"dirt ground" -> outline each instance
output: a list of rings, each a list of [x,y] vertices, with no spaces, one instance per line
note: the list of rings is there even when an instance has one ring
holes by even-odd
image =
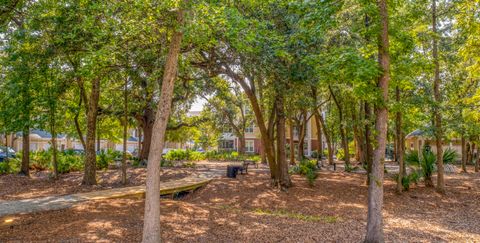
[[[41,197],[56,195],[62,195],[108,189],[122,187],[120,170],[102,170],[97,172],[97,177],[98,185],[94,186],[87,186],[81,185],[83,174],[82,172],[74,172],[61,175],[58,181],[50,180],[48,171],[35,171],[31,172],[30,178],[18,175],[4,175],[0,176],[0,200],[16,200]],[[144,184],[146,176],[146,168],[141,168],[129,167],[127,171],[128,184],[125,186],[134,186]],[[164,181],[183,178],[193,173],[193,169],[181,168],[173,168],[162,169],[161,180]]]
[[[304,179],[297,176],[293,177],[294,186],[285,193],[269,187],[269,177],[267,173],[257,172],[234,179],[221,178],[215,180],[205,187],[179,200],[162,200],[161,206],[162,242],[360,242],[365,234],[367,206],[367,188],[364,183],[365,175],[336,172],[321,172],[314,187],[309,187]],[[431,188],[426,188],[420,185],[399,196],[394,193],[395,185],[393,181],[387,180],[385,188],[384,226],[386,240],[390,242],[480,242],[480,174],[463,174],[447,175],[447,195],[439,195]],[[7,226],[0,226],[0,242],[22,241],[103,242],[139,242],[141,237],[144,203],[143,199],[130,198],[91,202],[82,204],[72,209],[16,216],[10,218],[13,222]]]

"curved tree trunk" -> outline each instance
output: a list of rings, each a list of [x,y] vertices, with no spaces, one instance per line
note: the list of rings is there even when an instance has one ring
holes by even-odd
[[[334,164],[333,155],[334,151],[332,143],[332,140],[330,139],[330,135],[326,126],[326,124],[323,117],[319,111],[319,118],[326,141],[327,145],[328,155],[328,159],[329,165],[333,165]]]
[[[152,153],[149,154],[147,172],[144,222],[142,242],[147,243],[156,243],[161,242],[160,227],[160,165],[165,139],[165,134],[168,120],[170,115],[174,86],[174,82],[176,78],[178,67],[178,61],[183,34],[178,28],[174,33],[172,37],[166,62],[160,96],[160,100],[158,104],[152,137]],[[178,10],[177,15],[177,22],[179,26],[183,25],[184,19],[184,14],[183,10]]]
[[[378,47],[379,49],[379,59],[378,61],[383,72],[378,81],[378,86],[382,94],[382,98],[383,102],[376,107],[376,121],[375,125],[377,146],[375,148],[372,166],[372,170],[369,176],[373,181],[369,184],[368,191],[368,205],[367,230],[365,242],[384,242],[382,209],[383,207],[383,190],[384,168],[385,153],[387,134],[388,111],[386,105],[388,101],[388,88],[390,77],[389,39],[388,36],[388,15],[387,0],[380,0],[377,2],[380,15],[380,30]]]

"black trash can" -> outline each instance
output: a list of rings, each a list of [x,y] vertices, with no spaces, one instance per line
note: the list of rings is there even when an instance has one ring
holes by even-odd
[[[230,178],[236,178],[237,172],[238,174],[238,169],[237,167],[232,165],[228,165],[227,168],[227,177]]]

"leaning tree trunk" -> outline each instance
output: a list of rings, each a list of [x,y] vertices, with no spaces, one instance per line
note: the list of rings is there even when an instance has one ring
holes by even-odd
[[[324,134],[326,140],[328,153],[328,159],[329,165],[333,165],[334,164],[333,155],[333,150],[332,140],[330,139],[330,135],[326,126],[325,120],[324,120],[323,116],[322,116],[319,111],[319,116],[320,122],[322,126],[322,130]]]
[[[378,86],[382,94],[382,102],[376,108],[376,125],[375,123],[377,145],[374,151],[373,163],[372,163],[371,182],[368,188],[368,207],[367,230],[365,242],[384,242],[382,209],[383,205],[383,190],[384,168],[385,153],[387,134],[388,111],[386,105],[388,101],[388,88],[390,77],[389,39],[388,36],[388,15],[387,0],[378,0],[378,5],[380,16],[380,26],[381,28],[379,38],[379,63],[383,72],[378,81]]]
[[[30,141],[29,137],[30,133],[29,128],[27,125],[22,132],[22,150],[23,150],[22,154],[22,158],[21,169],[20,174],[27,176],[30,176],[29,172],[29,168],[30,156],[29,158],[30,150]]]
[[[165,139],[165,135],[168,121],[171,109],[172,99],[174,87],[174,82],[176,78],[178,67],[178,61],[183,34],[180,29],[176,29],[172,37],[165,66],[159,103],[157,109],[152,138],[153,143],[151,144],[152,150],[148,157],[145,205],[144,222],[142,242],[147,243],[156,243],[161,242],[160,227],[160,165]],[[179,26],[183,25],[184,18],[184,14],[183,10],[178,10],[177,15],[177,22]]]
[[[438,56],[437,31],[437,25],[436,0],[432,0],[432,30],[434,34],[433,41],[433,47],[432,47],[434,66],[434,98],[435,104],[434,109],[435,131],[436,146],[437,150],[436,152],[437,174],[437,192],[441,193],[445,193],[444,171],[443,160],[443,152],[442,141],[443,137],[442,126],[442,121],[440,107],[442,100],[440,92],[440,81],[439,60]]]
[[[286,145],[285,126],[286,120],[285,116],[283,96],[277,95],[276,100],[277,129],[276,146],[277,144],[277,166],[279,178],[278,179],[278,185],[282,190],[291,186],[291,182],[290,177],[288,173],[288,164],[286,160],[286,153],[285,149]]]
[[[143,113],[143,114],[139,120],[140,121],[143,135],[143,142],[141,147],[139,159],[142,161],[147,160],[150,152],[150,147],[151,145],[153,128],[155,120],[155,115],[154,111],[150,108],[146,108]]]
[[[330,85],[329,87],[328,85],[330,93],[337,107],[339,116],[339,128],[341,139],[342,146],[344,151],[344,154],[345,168],[350,165],[350,156],[349,152],[348,141],[346,131],[346,126],[343,115],[343,110],[341,105],[337,99]]]
[[[87,118],[87,132],[86,145],[85,154],[86,152],[85,160],[84,175],[83,179],[82,184],[87,185],[93,185],[97,184],[96,179],[96,158],[95,143],[97,120],[97,116],[99,99],[100,91],[100,78],[95,78],[92,83],[92,88],[90,98],[88,103]]]

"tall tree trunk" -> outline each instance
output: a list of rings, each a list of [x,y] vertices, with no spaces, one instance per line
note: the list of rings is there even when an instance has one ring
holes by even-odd
[[[290,159],[290,163],[291,165],[295,165],[295,154],[294,137],[294,126],[293,121],[290,117],[289,124],[289,135],[290,139],[289,141],[290,153],[289,155]]]
[[[86,151],[84,173],[82,184],[87,185],[96,185],[96,159],[95,142],[97,122],[98,107],[100,92],[100,78],[97,78],[92,81],[92,86],[91,91],[90,98],[88,102],[87,119],[87,128]]]
[[[302,115],[302,120],[300,126],[299,134],[298,151],[298,161],[302,161],[304,157],[304,148],[306,132],[307,119],[307,115],[305,110]]]
[[[461,154],[462,160],[462,171],[465,172],[466,172],[467,155],[467,152],[466,139],[464,135],[462,135],[461,140],[461,148],[462,156]]]
[[[183,34],[180,29],[184,21],[184,11],[181,9],[177,11],[177,22],[178,26],[172,37],[166,62],[164,72],[160,96],[160,100],[158,104],[152,137],[152,153],[149,152],[147,170],[145,207],[142,243],[156,243],[161,242],[160,227],[160,165],[165,139],[165,134],[168,121],[170,115],[174,86],[174,82],[176,78],[178,67],[178,62]]]
[[[371,130],[371,126],[370,122],[371,118],[371,110],[369,102],[365,102],[365,107],[364,105],[365,113],[365,120],[367,121],[365,125],[365,141],[366,155],[365,157],[367,165],[367,175],[370,175],[372,171],[373,152],[373,148],[371,140],[371,135],[372,137]],[[367,185],[371,184],[370,183],[370,176],[367,176]]]
[[[361,133],[359,132],[357,115],[356,113],[356,109],[354,108],[352,112],[353,130],[354,134],[355,148],[356,148],[355,157],[356,161],[361,162],[363,163],[363,159],[364,155],[363,148],[362,149],[363,140],[361,136]]]
[[[434,109],[435,131],[436,146],[437,150],[436,152],[437,172],[437,192],[441,193],[445,193],[444,171],[443,160],[443,152],[442,141],[443,137],[442,126],[442,121],[440,108],[442,101],[440,90],[440,82],[438,50],[437,37],[437,19],[436,4],[436,0],[432,0],[432,30],[434,34],[433,41],[433,49],[434,73],[434,98],[435,104]]]
[[[52,136],[51,137],[52,151],[52,155],[53,173],[53,177],[55,180],[58,179],[58,172],[57,153],[57,135],[55,121],[56,123],[55,114],[55,108],[53,108],[50,115],[50,131]]]
[[[328,159],[329,165],[333,165],[334,164],[333,155],[334,151],[332,143],[332,140],[330,139],[330,135],[326,126],[325,120],[324,119],[319,110],[319,119],[322,126],[322,130],[324,134],[326,140],[328,153]]]
[[[323,155],[323,149],[322,128],[320,122],[320,116],[317,109],[315,109],[314,112],[314,117],[316,125],[317,133],[318,148],[317,149],[317,160],[319,161],[322,159]]]
[[[276,138],[277,146],[277,163],[278,173],[279,177],[278,182],[279,187],[283,189],[287,188],[291,186],[291,181],[288,172],[288,164],[286,160],[286,153],[285,149],[286,145],[285,124],[285,120],[284,101],[282,96],[277,94],[276,101],[277,130],[277,140]]]
[[[124,89],[124,104],[123,131],[123,155],[121,169],[121,180],[123,185],[127,185],[127,174],[126,170],[127,170],[126,166],[127,162],[127,154],[128,126],[128,78],[125,78]]]
[[[22,132],[22,159],[20,175],[21,174],[29,177],[30,176],[29,172],[29,168],[30,156],[29,158],[30,150],[30,138],[29,140],[30,131],[28,126],[26,126]]]
[[[404,166],[404,141],[402,129],[402,112],[397,110],[396,115],[396,135],[397,141],[396,148],[397,146],[396,153],[396,158],[398,162],[399,168],[399,172],[397,180],[397,193],[402,193],[403,189],[402,181],[405,173],[403,170]],[[397,83],[396,92],[396,101],[400,103],[400,89]]]
[[[383,72],[378,81],[378,86],[382,94],[382,103],[376,107],[376,124],[375,124],[377,144],[375,148],[372,166],[372,171],[370,175],[372,181],[369,185],[368,190],[368,207],[367,230],[365,242],[384,242],[382,209],[383,205],[383,190],[384,168],[385,153],[387,134],[388,111],[386,105],[388,101],[388,88],[390,77],[389,39],[388,36],[388,15],[387,0],[378,0],[378,5],[380,16],[380,25],[381,27],[378,46],[379,48],[379,63]]]

